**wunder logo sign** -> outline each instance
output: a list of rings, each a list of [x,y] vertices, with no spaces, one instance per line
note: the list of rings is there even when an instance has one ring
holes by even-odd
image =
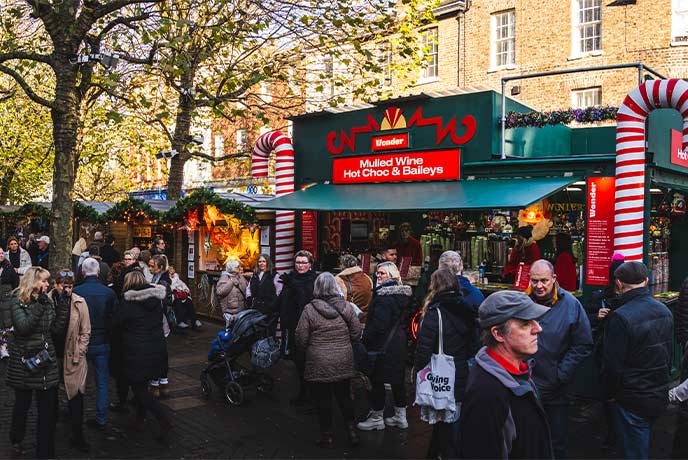
[[[460,150],[456,149],[418,152],[410,152],[334,159],[333,165],[333,183],[338,184],[356,183],[443,180],[455,180],[459,178]]]

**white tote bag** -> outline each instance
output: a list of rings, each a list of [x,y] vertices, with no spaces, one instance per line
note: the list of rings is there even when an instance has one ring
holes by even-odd
[[[415,405],[426,406],[438,411],[446,411],[451,414],[457,413],[457,406],[454,394],[455,374],[455,365],[453,356],[448,356],[443,353],[443,324],[441,312],[437,309],[439,325],[438,353],[432,355],[430,362],[427,366],[418,372],[416,378],[416,394]]]

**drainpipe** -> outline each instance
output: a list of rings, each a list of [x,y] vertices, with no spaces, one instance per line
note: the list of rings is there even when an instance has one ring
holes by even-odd
[[[505,138],[506,128],[505,126],[506,122],[506,106],[505,108],[506,101],[506,97],[505,93],[506,87],[506,80],[502,78],[501,83],[501,137],[501,158],[502,160],[506,159],[506,154],[505,150],[506,142]]]

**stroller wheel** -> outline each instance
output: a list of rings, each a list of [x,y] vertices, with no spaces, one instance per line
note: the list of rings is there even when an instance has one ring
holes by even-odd
[[[212,392],[212,389],[209,377],[207,373],[206,372],[202,372],[200,376],[201,390],[202,395],[206,397],[210,396]]]
[[[262,373],[257,375],[256,387],[257,391],[264,393],[268,393],[272,391],[274,386],[274,382],[271,376],[267,374]]]
[[[241,405],[244,400],[244,391],[240,384],[236,382],[232,381],[227,383],[225,387],[225,397],[228,403],[232,405]]]

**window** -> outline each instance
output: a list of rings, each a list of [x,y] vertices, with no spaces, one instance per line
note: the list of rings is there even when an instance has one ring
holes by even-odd
[[[380,76],[380,87],[387,87],[391,86],[392,82],[392,50],[391,43],[385,41],[378,49],[378,61],[380,66],[382,70]]]
[[[438,28],[435,27],[422,31],[421,36],[421,44],[424,61],[420,76],[421,80],[432,79],[438,77]]]
[[[601,105],[601,100],[602,92],[601,87],[592,87],[594,88],[589,88],[574,90],[572,92],[572,108],[583,108],[599,106]]]
[[[576,55],[601,51],[601,0],[573,0],[573,44],[573,54]]]
[[[214,153],[216,157],[219,157],[224,155],[224,135],[220,134],[216,134],[214,137]]]
[[[492,58],[491,67],[503,67],[515,65],[515,14],[513,10],[492,14],[492,51],[491,56]]]
[[[241,152],[242,151],[247,148],[248,138],[248,134],[246,129],[239,129],[236,133],[237,151]]]
[[[261,97],[264,102],[268,103],[272,102],[273,87],[272,83],[267,81],[263,81],[260,86],[260,91]]]
[[[677,43],[688,43],[688,0],[672,0],[672,42]]]

